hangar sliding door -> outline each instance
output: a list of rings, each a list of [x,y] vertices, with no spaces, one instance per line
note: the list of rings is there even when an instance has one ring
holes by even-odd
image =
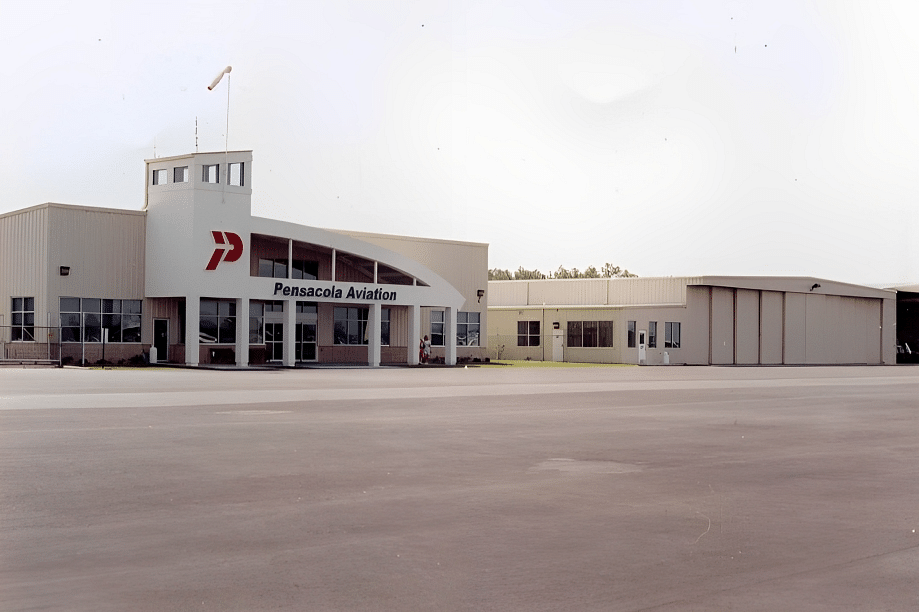
[[[734,290],[720,287],[711,287],[711,334],[710,338],[711,346],[711,364],[734,364]]]

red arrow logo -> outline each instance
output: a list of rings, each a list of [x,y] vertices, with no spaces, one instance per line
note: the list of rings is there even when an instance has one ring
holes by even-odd
[[[241,258],[243,250],[243,242],[239,235],[231,232],[227,232],[211,231],[215,244],[217,245],[206,267],[206,270],[215,270],[220,262],[223,261],[233,263]],[[222,245],[226,245],[229,244],[229,249]]]

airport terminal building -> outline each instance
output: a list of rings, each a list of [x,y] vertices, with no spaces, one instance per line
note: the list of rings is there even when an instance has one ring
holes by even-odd
[[[420,339],[426,334],[432,342],[432,360],[454,365],[457,361],[483,359],[486,353],[488,245],[484,244],[323,229],[251,216],[253,167],[251,151],[192,154],[147,160],[145,199],[142,210],[124,210],[48,203],[0,215],[0,359],[45,359],[67,363],[121,363],[148,359],[186,365],[219,364],[242,366],[269,363],[287,366],[302,364],[418,364]]]
[[[897,292],[806,277],[742,277],[702,276],[698,277],[558,279],[489,282],[488,340],[492,358],[635,364],[744,365],[893,364],[897,359]]]

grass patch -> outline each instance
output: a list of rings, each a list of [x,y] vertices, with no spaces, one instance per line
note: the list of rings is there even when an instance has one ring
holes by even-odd
[[[482,367],[509,367],[546,368],[600,368],[623,367],[638,367],[630,364],[581,363],[567,362],[512,360],[505,360],[494,360],[489,363],[476,364]]]

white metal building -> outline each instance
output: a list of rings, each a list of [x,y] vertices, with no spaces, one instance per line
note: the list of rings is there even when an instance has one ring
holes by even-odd
[[[138,211],[46,204],[0,215],[0,359],[59,357],[66,362],[122,362],[147,354],[161,361],[194,365],[212,363],[243,365],[270,362],[290,366],[300,363],[418,364],[421,337],[430,336],[434,358],[448,363],[485,358],[487,252],[485,244],[320,229],[251,215],[253,168],[251,151],[194,154],[146,160],[146,200]]]
[[[489,282],[488,340],[491,357],[580,362],[650,364],[891,364],[896,362],[896,292],[805,277],[700,277],[567,279]]]

